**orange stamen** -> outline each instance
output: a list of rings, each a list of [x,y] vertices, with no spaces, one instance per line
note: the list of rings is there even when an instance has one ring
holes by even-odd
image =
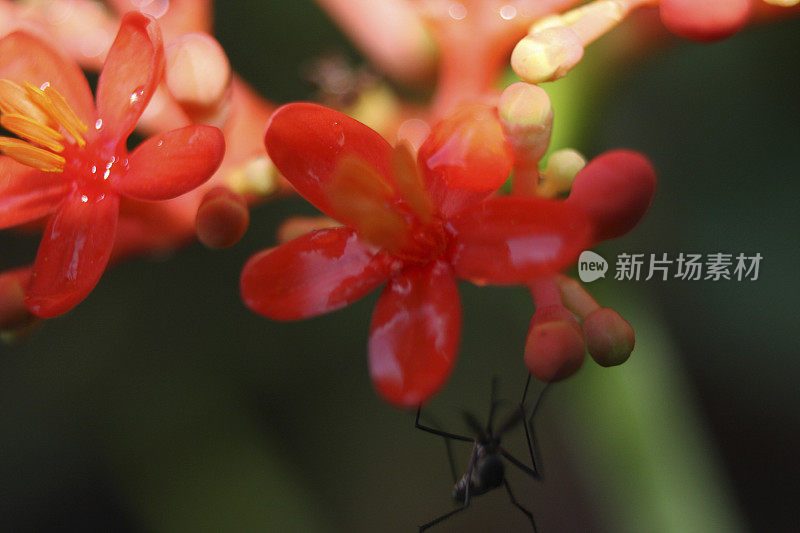
[[[41,108],[31,101],[26,90],[18,84],[6,79],[0,79],[0,111],[4,114],[15,114],[25,116],[43,124],[51,125],[50,117]]]
[[[0,119],[0,125],[15,134],[33,143],[58,153],[63,151],[64,147],[61,143],[64,139],[63,135],[51,128],[35,120],[19,114],[4,114]]]
[[[22,164],[47,172],[62,172],[66,162],[64,157],[54,154],[50,151],[39,148],[18,139],[6,137],[0,137],[0,151]]]
[[[39,107],[47,113],[50,118],[65,129],[75,140],[80,147],[86,146],[86,142],[82,135],[88,131],[88,127],[84,124],[80,120],[60,93],[48,85],[46,85],[44,90],[38,88],[26,82],[25,87],[31,100],[35,102]]]

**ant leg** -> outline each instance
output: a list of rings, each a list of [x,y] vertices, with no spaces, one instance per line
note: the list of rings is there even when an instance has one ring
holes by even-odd
[[[534,533],[538,532],[536,526],[534,519],[533,514],[518,502],[514,496],[512,491],[508,482],[504,479],[503,483],[510,498],[512,504],[520,510],[528,517],[531,522],[533,529]]]
[[[537,467],[535,457],[539,455],[539,452],[533,424],[534,417],[541,403],[542,399],[549,388],[550,384],[549,382],[539,395],[530,416],[523,424],[531,461],[532,469],[526,467],[522,469],[530,472],[537,479],[541,479],[544,475]],[[530,374],[527,379],[526,383],[520,404],[520,411],[524,421],[525,419],[525,406],[526,398],[531,380]],[[506,457],[513,463],[516,461],[509,456]],[[536,452],[534,455],[534,448]]]
[[[542,478],[541,474],[535,469],[532,469],[526,465],[521,461],[517,459],[504,449],[502,447],[498,447],[498,451],[510,462],[521,470],[537,480],[541,480]]]
[[[421,412],[421,405],[418,409],[415,422],[415,428],[432,433],[436,435],[442,436],[444,441],[448,458],[451,473],[454,483],[458,480],[451,443],[451,439],[473,442],[473,439],[442,431],[420,424],[419,420]]]
[[[435,525],[468,508],[470,504],[470,483],[477,456],[474,449],[470,459],[470,466],[465,477],[467,481],[465,489],[465,498],[462,506],[439,517],[419,527],[419,531],[422,532]]]
[[[446,438],[468,442],[474,442],[475,439],[468,437],[455,434],[439,430],[426,426],[422,425],[419,421],[421,412],[421,405],[417,411],[416,415],[415,424],[415,428]]]
[[[419,527],[419,531],[422,532],[431,527],[464,510],[468,508],[468,503],[466,503],[460,507],[441,516]]]

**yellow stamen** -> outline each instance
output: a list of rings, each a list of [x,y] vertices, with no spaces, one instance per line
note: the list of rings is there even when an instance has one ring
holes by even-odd
[[[19,114],[4,114],[0,119],[0,125],[15,134],[33,143],[58,153],[62,152],[64,148],[60,141],[64,140],[63,135],[40,122]]]
[[[6,137],[0,137],[0,151],[22,164],[47,172],[62,172],[66,162],[64,157],[54,154],[51,152],[34,146],[18,139]]]
[[[29,97],[57,123],[63,127],[75,140],[80,147],[86,146],[86,142],[82,135],[88,131],[88,127],[83,124],[60,93],[48,85],[44,90],[38,88],[26,82],[25,87],[28,92]]]
[[[22,115],[44,124],[48,125],[53,125],[48,114],[31,101],[26,90],[18,84],[6,79],[0,79],[0,111],[4,114],[15,114]]]

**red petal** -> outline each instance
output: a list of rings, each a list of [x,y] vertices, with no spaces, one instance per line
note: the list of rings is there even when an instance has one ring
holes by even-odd
[[[62,95],[79,118],[87,125],[95,124],[95,110],[91,90],[83,73],[75,62],[67,58],[36,37],[23,32],[15,32],[0,40],[0,79],[9,79],[19,84],[29,82],[37,87],[41,87],[46,82]]]
[[[225,144],[223,134],[219,129],[209,126],[189,126],[152,137],[140,145],[129,157],[128,164],[129,170],[114,183],[115,190],[121,195],[143,200],[166,200],[189,192],[209,179],[220,165],[225,151]]]
[[[50,221],[43,236],[33,268],[32,280],[27,294],[26,303],[31,312],[42,318],[55,317],[70,310],[87,296],[96,285],[105,269],[114,243],[119,209],[119,198],[115,195],[86,196],[75,191],[62,205]]]
[[[696,41],[707,42],[726,38],[737,32],[747,23],[751,13],[751,0],[661,0],[659,7],[661,20],[668,29],[679,36]]]
[[[51,213],[65,197],[70,185],[61,174],[43,172],[23,165],[8,157],[0,157],[0,228],[5,228],[32,221]]]
[[[98,82],[97,93],[97,113],[102,122],[101,130],[107,138],[123,140],[131,133],[161,79],[164,64],[162,39],[158,24],[150,17],[138,12],[130,12],[123,17],[119,31],[110,49]]]
[[[594,240],[600,241],[618,237],[633,229],[647,211],[654,194],[656,183],[655,171],[647,158],[637,152],[626,150],[613,150],[600,155],[588,163],[575,177],[567,203],[577,206],[588,215],[594,226]]]
[[[391,167],[392,148],[379,134],[363,124],[337,111],[311,103],[293,103],[281,107],[274,112],[267,127],[265,138],[265,145],[270,157],[280,171],[303,197],[329,216],[337,218],[336,208],[330,204],[329,195],[337,193],[330,185],[343,160],[355,159],[373,168],[378,176],[383,178],[392,190]]]
[[[457,286],[451,267],[444,262],[434,262],[424,266],[407,268],[387,284],[374,311],[369,342],[369,366],[374,385],[383,398],[394,405],[405,408],[416,407],[427,400],[441,388],[449,376],[456,360],[461,330],[461,310]]]
[[[492,198],[466,209],[457,217],[450,221],[449,228],[455,235],[454,243],[449,251],[457,276],[480,284],[488,282],[501,284],[512,283],[523,283],[544,275],[555,273],[570,265],[587,246],[591,237],[591,225],[582,210],[560,201],[517,196]]]
[[[461,107],[452,115],[435,125],[430,135],[420,148],[418,155],[418,164],[422,171],[431,197],[445,216],[455,213],[467,205],[484,198],[499,188],[508,177],[513,165],[513,152],[504,134],[496,109],[482,104],[475,104]]]
[[[295,320],[311,317],[339,309],[361,298],[385,281],[392,274],[393,264],[386,254],[378,254],[360,241],[353,229],[343,227],[318,231],[305,235],[277,248],[260,252],[251,258],[244,267],[241,278],[241,291],[245,304],[252,310],[269,318],[280,320]]]

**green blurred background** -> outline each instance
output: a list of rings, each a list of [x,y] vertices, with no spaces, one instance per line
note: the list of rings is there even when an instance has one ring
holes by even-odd
[[[535,419],[547,481],[540,484],[513,470],[508,476],[518,498],[534,512],[540,531],[795,531],[800,518],[797,508],[800,362],[797,335],[800,120],[799,23],[788,21],[751,29],[710,47],[675,41],[623,71],[608,66],[600,50],[554,91],[557,149],[569,142],[590,156],[615,147],[637,148],[650,156],[659,170],[660,186],[650,214],[632,234],[598,249],[609,259],[620,253],[761,253],[764,258],[757,282],[596,282],[590,287],[602,303],[617,308],[637,330],[637,349],[628,365],[603,370],[589,360],[577,377],[552,388]],[[195,245],[163,261],[135,260],[108,271],[92,295],[68,315],[49,322],[25,344],[0,349],[0,530],[231,531],[407,531],[451,509],[451,482],[442,440],[413,429],[413,415],[384,405],[370,387],[365,354],[369,317],[377,295],[331,315],[299,323],[273,323],[248,312],[238,298],[238,275],[246,258],[274,242],[275,227],[290,214],[313,212],[299,200],[282,200],[257,208],[246,238],[232,250],[215,253]],[[361,60],[337,29],[309,0],[217,2],[216,32],[235,68],[267,98],[280,102],[310,97],[312,89],[300,76],[300,64],[335,50]],[[463,287],[464,331],[459,364],[447,388],[426,410],[445,428],[462,432],[461,409],[486,417],[490,375],[499,376],[502,397],[518,399],[526,378],[521,352],[533,306],[523,289]],[[441,525],[439,531],[524,531],[528,523],[500,490],[475,500],[472,509]],[[31,261],[36,240],[0,234],[0,268]],[[524,454],[524,437],[519,429],[503,439],[516,454]],[[463,466],[470,448],[456,445]]]

